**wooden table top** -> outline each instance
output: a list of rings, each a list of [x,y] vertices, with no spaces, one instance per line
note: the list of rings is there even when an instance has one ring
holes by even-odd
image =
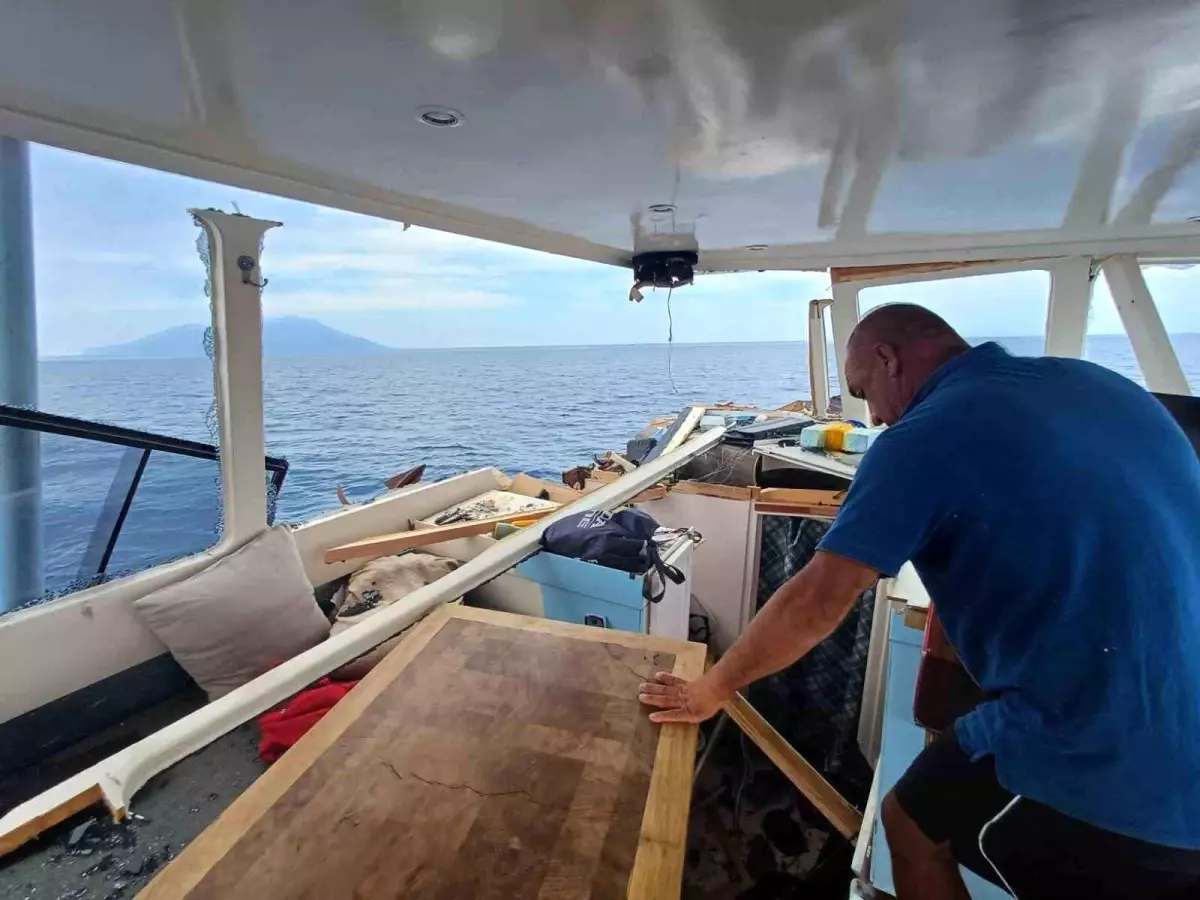
[[[692,678],[704,670],[704,646],[462,607],[447,607],[426,619],[343,701],[241,797],[139,896],[146,898],[427,898],[437,900],[468,898],[674,898],[679,896],[697,732],[695,726],[654,726],[636,699],[637,684],[661,669]]]

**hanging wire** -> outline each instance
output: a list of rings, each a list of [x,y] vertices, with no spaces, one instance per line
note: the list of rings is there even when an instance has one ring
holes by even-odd
[[[673,378],[673,367],[672,363],[673,345],[673,319],[671,307],[671,300],[673,292],[673,286],[668,289],[667,307],[669,327],[668,334],[668,376],[671,388],[672,394],[679,394]]]

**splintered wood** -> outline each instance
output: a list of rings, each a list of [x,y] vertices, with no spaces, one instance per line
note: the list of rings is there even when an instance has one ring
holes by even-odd
[[[437,612],[420,624],[362,683],[239,799],[142,893],[143,898],[428,898],[434,900],[465,898],[673,898],[679,896],[696,739],[696,726],[654,726],[636,699],[637,684],[662,669],[693,678],[704,670],[704,646],[480,610],[456,608]]]

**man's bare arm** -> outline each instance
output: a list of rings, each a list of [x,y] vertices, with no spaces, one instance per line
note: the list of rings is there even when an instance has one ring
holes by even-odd
[[[642,684],[639,689],[640,702],[661,709],[650,717],[655,722],[699,722],[710,717],[739,690],[754,681],[787,667],[831,634],[848,613],[859,595],[878,580],[879,574],[866,565],[820,550],[809,564],[776,591],[721,660],[703,676],[690,683],[661,672],[653,683]]]

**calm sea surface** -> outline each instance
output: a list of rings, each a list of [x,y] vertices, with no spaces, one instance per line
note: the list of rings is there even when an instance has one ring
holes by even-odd
[[[338,505],[334,488],[340,483],[353,500],[364,500],[382,491],[385,477],[427,462],[426,481],[486,465],[553,478],[604,449],[619,448],[654,416],[679,409],[692,401],[734,400],[772,408],[809,395],[805,345],[797,343],[704,345],[646,346],[399,351],[394,356],[359,358],[269,358],[264,361],[267,452],[287,458],[292,466],[277,505],[279,521],[299,522]],[[213,396],[211,368],[207,360],[80,360],[45,360],[41,365],[40,408],[51,412],[215,443],[206,421]],[[108,571],[127,571],[201,550],[214,542],[218,527],[217,464],[153,453]],[[123,448],[47,435],[42,440],[44,548],[47,590],[63,591],[77,579],[93,529],[118,470]],[[1138,380],[1138,367],[1125,337],[1091,337],[1087,357]],[[1192,388],[1200,394],[1200,334],[1173,337]],[[999,338],[1013,353],[1036,354],[1042,350],[1041,338]]]

